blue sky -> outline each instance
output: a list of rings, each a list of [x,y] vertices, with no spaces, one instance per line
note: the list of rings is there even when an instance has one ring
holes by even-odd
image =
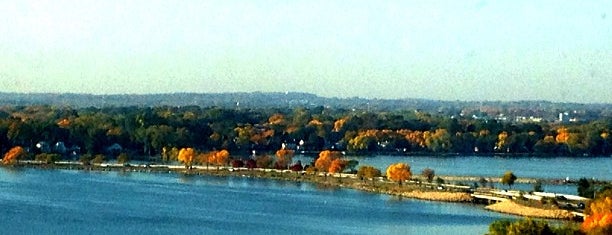
[[[103,94],[131,93],[287,91],[307,92],[329,97],[418,98],[453,100],[545,100],[567,102],[612,102],[612,1],[469,1],[363,1],[263,0],[241,1],[157,1],[151,0],[107,1],[10,1],[0,0],[0,90],[8,92],[69,92]]]

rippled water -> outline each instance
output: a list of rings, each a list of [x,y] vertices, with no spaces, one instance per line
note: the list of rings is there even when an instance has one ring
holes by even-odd
[[[498,218],[509,218],[510,216],[486,211],[479,207],[467,204],[428,202],[344,189],[320,189],[311,184],[233,177],[182,176],[176,174],[101,172],[0,168],[0,207],[2,211],[1,226],[4,234],[174,234],[182,233],[197,234],[451,234],[484,234],[489,223]]]

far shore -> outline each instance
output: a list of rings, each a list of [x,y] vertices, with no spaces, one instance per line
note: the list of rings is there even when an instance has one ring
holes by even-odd
[[[249,177],[313,183],[325,187],[335,187],[353,189],[362,191],[422,200],[461,203],[474,203],[469,187],[450,184],[434,184],[419,180],[406,182],[402,185],[388,181],[381,177],[373,179],[358,179],[355,174],[339,173],[335,174],[321,173],[307,173],[303,171],[299,171],[253,168],[254,169],[210,166],[198,166],[188,169],[181,165],[157,165],[101,164],[83,165],[77,162],[65,162],[54,164],[46,164],[42,162],[30,161],[25,161],[17,165],[8,167],[27,167],[47,169],[57,169],[80,170],[138,172],[161,173],[172,173],[194,175]],[[567,220],[576,219],[570,211],[562,209],[538,208],[521,205],[510,200],[486,206],[485,209],[497,212],[536,218]],[[446,180],[453,181],[459,179],[463,180],[467,177],[459,176],[439,176]]]

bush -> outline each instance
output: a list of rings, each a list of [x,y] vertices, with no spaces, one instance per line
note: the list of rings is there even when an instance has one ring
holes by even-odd
[[[44,162],[47,164],[51,164],[57,161],[61,160],[61,155],[57,154],[54,154],[42,153],[35,156],[35,160],[38,161]]]
[[[92,158],[91,155],[87,154],[83,154],[85,155],[80,156],[79,161],[82,165],[86,166],[90,165],[90,162]]]
[[[515,221],[505,220],[499,220],[495,221],[489,225],[489,235],[500,235],[513,234],[520,235],[524,234],[537,235],[545,235],[549,234],[552,235],[581,234],[579,228],[575,225],[569,224],[551,227],[546,221],[533,220],[528,218]]]
[[[231,161],[231,163],[232,167],[237,168],[245,167],[244,166],[244,162],[241,160],[239,159],[235,159]]]
[[[120,164],[124,164],[129,162],[130,161],[129,157],[127,153],[121,153],[117,158],[117,162]]]
[[[96,164],[100,164],[104,162],[105,160],[105,156],[101,154],[97,154],[91,161]]]

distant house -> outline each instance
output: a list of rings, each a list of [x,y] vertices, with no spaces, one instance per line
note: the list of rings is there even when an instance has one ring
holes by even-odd
[[[65,146],[64,142],[61,141],[57,141],[53,148],[54,153],[55,152],[63,155],[66,154],[68,152],[68,148]]]
[[[47,153],[51,152],[51,149],[49,144],[45,141],[39,141],[35,146],[38,151],[42,153]]]

